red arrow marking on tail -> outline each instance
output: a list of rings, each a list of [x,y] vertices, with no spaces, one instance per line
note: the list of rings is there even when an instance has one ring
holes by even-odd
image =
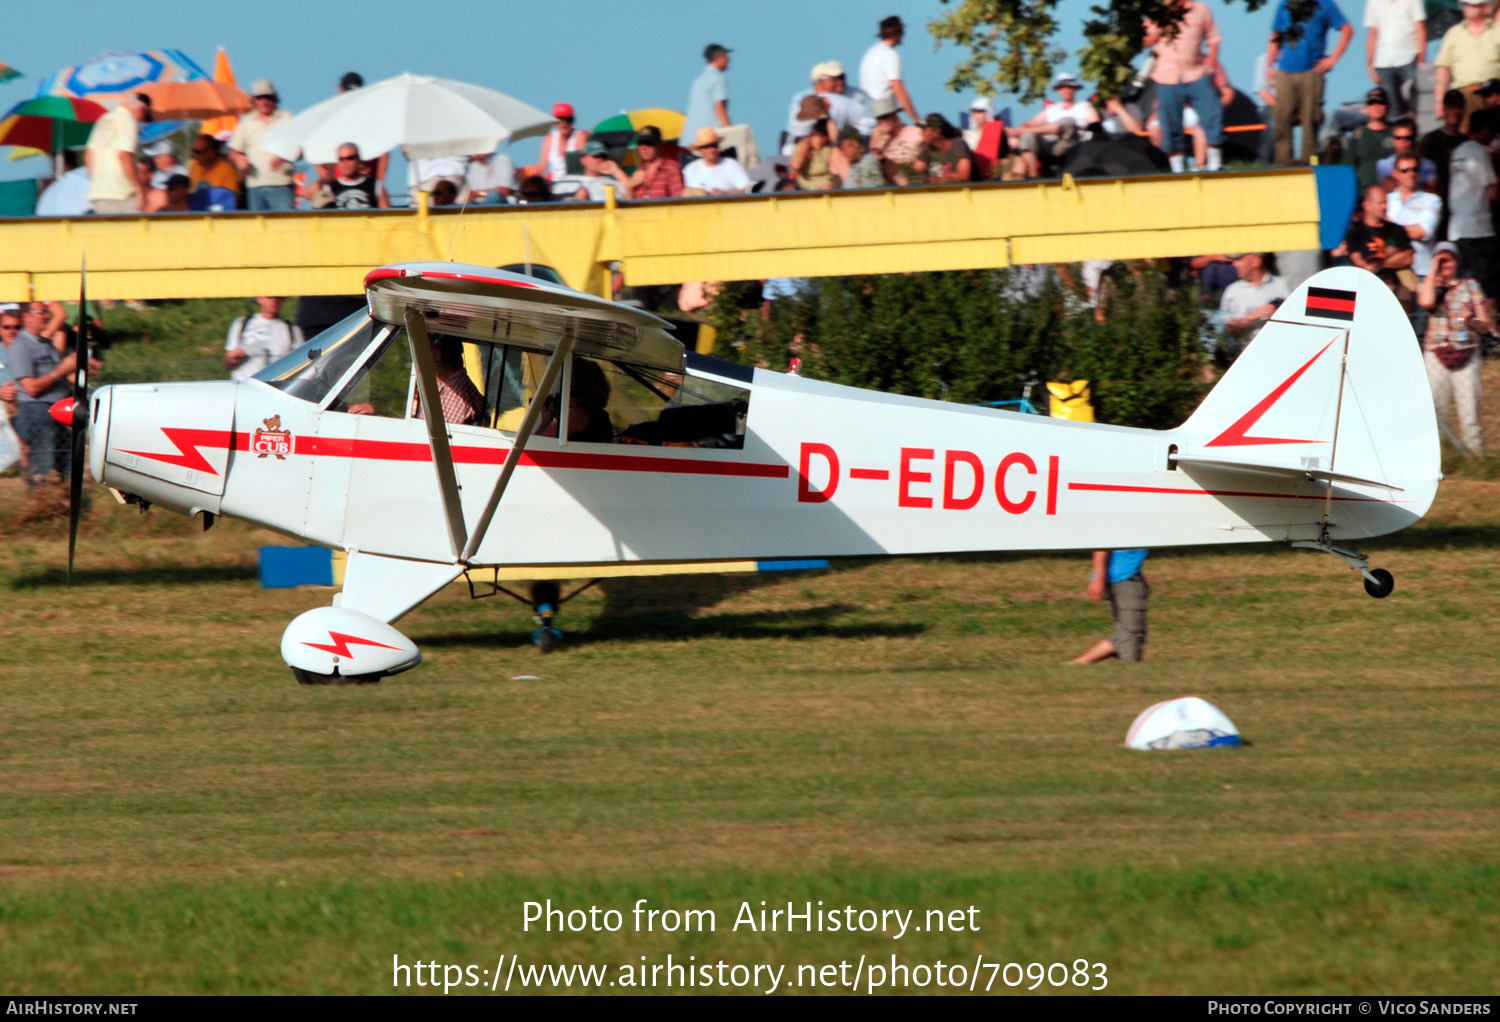
[[[388,649],[399,649],[397,647],[347,634],[330,630],[328,634],[332,642],[328,644],[303,642],[304,645],[342,657],[348,657],[352,655],[350,645],[362,645]]]
[[[1285,393],[1332,345],[1335,341],[1329,343],[1245,414],[1215,438],[1206,443],[1204,447],[1261,445],[1299,443],[1320,443],[1324,441],[1249,436],[1248,432]]]
[[[202,447],[226,449],[231,441],[231,431],[172,427],[161,427],[162,432],[180,453],[174,454],[153,453],[141,451],[124,451],[120,452],[160,462],[215,475],[219,474],[212,464],[205,459],[197,448]]]

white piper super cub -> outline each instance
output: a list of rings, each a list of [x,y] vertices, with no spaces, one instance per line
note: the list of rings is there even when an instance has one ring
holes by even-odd
[[[305,344],[248,381],[105,386],[89,402],[80,378],[77,394],[89,414],[90,472],[124,500],[212,518],[225,514],[348,553],[342,594],[288,626],[281,652],[300,682],[372,681],[417,665],[420,651],[391,624],[462,575],[500,567],[588,579],[592,569],[625,563],[735,562],[977,551],[1068,550],[1275,542],[1327,551],[1359,570],[1372,597],[1391,593],[1393,577],[1340,544],[1401,530],[1427,512],[1440,479],[1437,424],[1417,343],[1398,302],[1374,275],[1348,267],[1321,272],[1290,297],[1183,426],[1164,431],[1087,424],[854,389],[687,353],[666,322],[644,312],[523,275],[457,263],[411,263],[377,268],[366,277],[368,307]],[[543,649],[555,643],[556,586],[537,586]]]

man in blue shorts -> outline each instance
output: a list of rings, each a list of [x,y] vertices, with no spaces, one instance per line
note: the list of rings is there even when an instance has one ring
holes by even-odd
[[[1141,570],[1148,553],[1146,549],[1095,551],[1093,557],[1093,572],[1088,589],[1089,598],[1096,602],[1108,595],[1116,622],[1116,630],[1112,636],[1098,641],[1090,649],[1069,663],[1083,665],[1096,663],[1113,656],[1123,663],[1134,663],[1142,660],[1146,639],[1146,609],[1150,589]]]

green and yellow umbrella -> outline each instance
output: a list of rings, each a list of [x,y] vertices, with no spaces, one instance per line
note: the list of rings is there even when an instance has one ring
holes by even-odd
[[[659,129],[664,141],[674,141],[679,138],[685,118],[682,113],[658,108],[651,108],[622,113],[602,121],[591,130],[590,137],[598,140],[611,149],[623,149],[634,145],[636,132],[648,125],[653,125]]]

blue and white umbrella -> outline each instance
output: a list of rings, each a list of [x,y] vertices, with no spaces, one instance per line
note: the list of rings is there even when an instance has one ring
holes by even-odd
[[[38,96],[48,94],[92,99],[97,102],[120,97],[150,82],[164,83],[209,78],[208,74],[179,50],[149,50],[135,52],[109,51],[81,64],[64,68],[42,79],[37,90]]]
[[[89,99],[108,105],[148,83],[168,83],[212,78],[181,50],[160,49],[143,51],[108,51],[80,64],[64,68],[42,79],[37,88],[37,96],[55,95]],[[170,134],[181,126],[181,121],[147,123],[141,126],[139,137],[144,144]]]

